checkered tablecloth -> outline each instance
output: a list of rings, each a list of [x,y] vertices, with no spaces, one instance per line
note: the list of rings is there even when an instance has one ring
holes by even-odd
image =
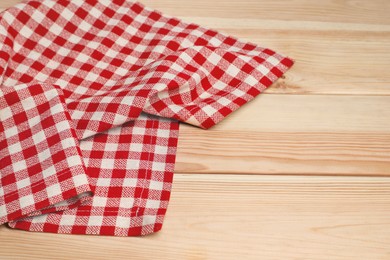
[[[121,0],[46,0],[32,1],[23,2],[0,13],[0,224],[8,223],[9,227],[33,231],[79,234],[94,234],[124,236],[148,234],[160,230],[167,209],[172,183],[179,126],[179,120],[206,129],[217,123],[268,87],[292,65],[292,60],[265,48],[162,14],[139,3]]]

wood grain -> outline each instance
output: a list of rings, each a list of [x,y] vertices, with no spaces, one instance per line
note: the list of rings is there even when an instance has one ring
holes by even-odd
[[[390,259],[390,178],[336,177],[268,176],[194,175],[176,174],[171,201],[163,230],[159,233],[141,238],[129,237],[125,238],[65,235],[16,231],[0,226],[0,259],[164,259],[308,259],[312,260],[321,259],[371,259]]]
[[[385,175],[390,176],[390,119],[390,96],[345,96],[323,95],[319,96],[297,95],[261,95],[231,115],[225,121],[213,128],[206,131],[185,125],[181,125],[176,167],[176,171],[190,173],[232,173],[277,174],[338,175]]]
[[[180,16],[217,17],[232,17],[240,19],[249,19],[253,18],[270,19],[277,19],[281,21],[313,21],[336,22],[353,23],[376,24],[390,24],[390,18],[388,14],[390,7],[390,2],[386,0],[379,0],[371,1],[357,0],[351,1],[341,0],[337,1],[329,0],[318,1],[314,2],[310,0],[300,0],[288,1],[280,0],[270,1],[248,0],[243,1],[237,0],[216,0],[212,2],[205,0],[181,0],[179,5],[176,0],[152,1],[154,0],[140,0],[144,3],[151,7],[156,8],[176,16]]]

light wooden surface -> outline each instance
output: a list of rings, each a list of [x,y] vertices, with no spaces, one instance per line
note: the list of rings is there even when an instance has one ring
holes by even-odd
[[[390,12],[390,1],[334,0],[313,1],[307,0],[284,1],[280,0],[195,0],[142,0],[145,4],[171,15],[234,35],[287,54],[296,60],[296,64],[286,75],[264,93],[214,128],[206,131],[182,124],[178,150],[176,172],[171,201],[163,229],[160,233],[141,238],[123,238],[32,233],[0,227],[0,259],[320,259],[390,259]],[[0,9],[14,5],[19,0],[0,0]]]
[[[207,131],[188,126],[181,126],[176,171],[186,173],[234,173],[267,174],[344,175],[390,176],[390,96],[306,95],[279,94],[275,95],[262,94],[253,101],[237,111],[219,125]]]
[[[390,189],[390,178],[349,177],[261,176],[177,174],[169,210],[165,222],[163,230],[159,233],[141,238],[130,237],[126,238],[110,237],[64,235],[18,231],[0,227],[0,260],[16,255],[16,259],[42,259],[42,255],[48,259],[321,259],[325,260],[334,259],[390,259]]]

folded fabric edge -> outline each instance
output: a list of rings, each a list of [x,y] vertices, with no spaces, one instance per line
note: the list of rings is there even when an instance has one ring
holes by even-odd
[[[14,193],[8,194],[4,194],[4,198],[1,198],[0,225],[7,223],[11,226],[16,222],[22,220],[27,217],[31,217],[54,212],[62,211],[66,209],[74,208],[81,205],[92,197],[93,193],[87,179],[84,179],[82,174],[75,178],[71,172],[79,171],[74,169],[58,174],[60,178],[68,179],[67,181],[57,182],[53,180],[55,178],[47,178],[31,185],[32,189],[46,189],[47,194],[45,199],[35,202],[36,193],[32,193],[19,198],[16,197],[20,194]],[[73,186],[72,188],[59,194],[58,189],[59,186],[66,187]],[[12,200],[10,205],[6,205],[5,201]],[[23,207],[12,204],[19,204],[28,206]],[[45,182],[50,182],[50,184],[47,188]],[[71,181],[74,184],[70,184]]]
[[[57,225],[59,216],[53,213],[51,214],[41,215],[33,217],[27,217],[19,221],[9,222],[8,225],[11,228],[17,229],[25,231],[55,233],[59,234],[80,235],[105,236],[118,236],[122,237],[133,236],[143,236],[152,234],[162,230],[165,214],[149,214],[127,217],[122,217],[121,223],[117,221],[118,217],[114,215],[110,221],[110,216],[106,216],[107,222],[116,223],[116,226],[102,226],[98,228],[98,231],[94,231],[86,232],[86,225],[76,225],[72,224],[68,225]],[[136,225],[129,227],[129,222],[133,223],[137,223]]]
[[[43,83],[19,84],[13,88],[7,87],[0,88],[0,127],[2,131],[0,137],[1,162],[0,175],[0,224],[45,212],[52,212],[79,205],[84,198],[92,196],[92,192],[85,169],[78,142],[68,113],[65,106],[61,90],[49,84]]]
[[[196,115],[190,114],[186,111],[183,112],[187,113],[185,122],[200,127],[204,129],[208,129],[214,126],[223,120],[229,115],[244,105],[252,100],[270,86],[292,67],[293,63],[293,60],[287,57],[283,57],[277,65],[268,70],[268,71],[265,75],[262,71],[265,69],[264,64],[257,65],[248,75],[242,83],[235,87],[238,91],[242,91],[241,96],[233,95],[227,92],[227,95],[216,98],[213,102],[211,102],[206,106],[212,107],[213,104],[219,103],[219,106],[224,103],[223,99],[229,99],[231,103],[227,106],[225,106],[220,110],[214,112],[210,112],[202,115]],[[204,119],[199,120],[200,116]],[[204,107],[201,111],[204,112]]]

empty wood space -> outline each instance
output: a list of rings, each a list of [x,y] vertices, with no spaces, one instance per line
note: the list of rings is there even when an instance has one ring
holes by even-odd
[[[245,39],[278,51],[293,58],[296,63],[290,71],[264,93],[212,129],[206,131],[186,125],[181,125],[175,177],[171,200],[163,229],[159,233],[144,237],[129,237],[125,238],[50,234],[19,231],[0,226],[0,259],[248,259],[377,259],[390,260],[390,13],[390,0],[363,1],[331,0],[318,1],[224,0],[140,0],[146,5],[177,17]],[[15,5],[21,0],[1,0],[0,9]]]

